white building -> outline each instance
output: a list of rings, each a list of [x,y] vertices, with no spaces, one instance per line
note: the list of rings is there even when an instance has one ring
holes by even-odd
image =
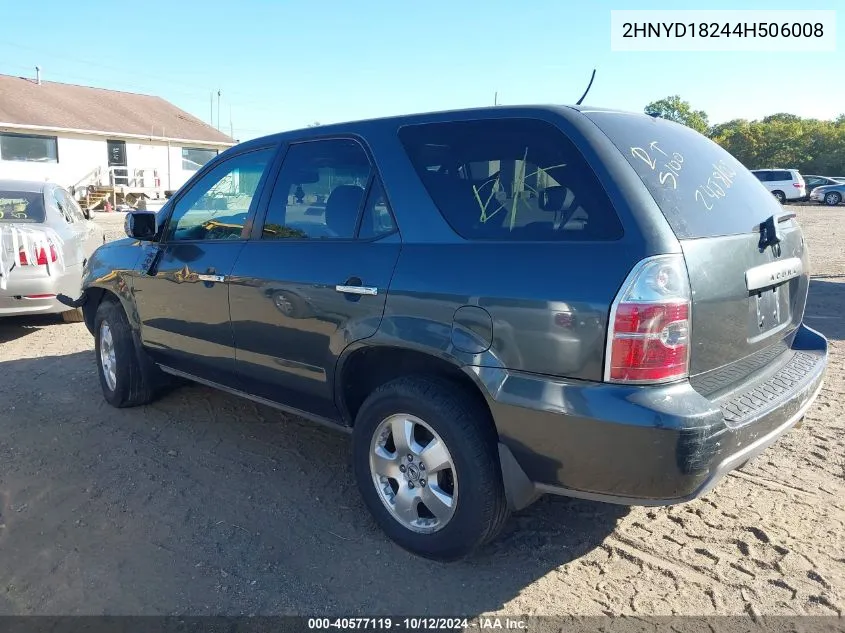
[[[218,153],[235,144],[234,140],[211,126],[159,97],[80,86],[5,75],[0,75],[0,178],[52,181],[66,187],[92,207],[104,204],[105,199],[133,204],[142,198],[164,198],[164,191],[177,189],[200,167]]]

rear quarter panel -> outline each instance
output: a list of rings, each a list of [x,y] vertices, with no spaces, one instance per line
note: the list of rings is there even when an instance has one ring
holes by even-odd
[[[565,108],[514,108],[474,112],[466,118],[534,117],[554,124],[575,143],[598,177],[623,225],[624,237],[614,242],[488,242],[464,240],[447,224],[420,181],[398,138],[398,125],[387,122],[365,126],[361,133],[370,145],[402,234],[403,246],[390,287],[381,328],[368,342],[426,350],[460,365],[494,367],[587,380],[601,380],[608,314],[613,298],[633,265],[640,259],[657,253],[680,252],[679,244],[644,185],[618,151],[592,122],[576,111]],[[455,319],[456,312],[465,305],[480,308],[474,327]],[[563,309],[572,312],[572,328],[555,326],[555,315]],[[422,116],[417,123],[460,120],[453,114]],[[483,321],[489,314],[489,328]]]

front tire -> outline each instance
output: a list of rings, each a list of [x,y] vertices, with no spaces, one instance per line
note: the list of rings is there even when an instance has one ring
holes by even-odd
[[[357,415],[353,435],[353,469],[363,500],[383,531],[404,549],[426,558],[447,561],[465,557],[498,535],[509,514],[497,454],[497,438],[487,411],[458,386],[434,378],[404,377],[381,386],[367,398]]]
[[[131,327],[121,305],[111,300],[106,300],[99,305],[95,318],[94,332],[95,336],[95,355],[100,383],[105,400],[114,407],[120,408],[138,406],[151,402],[155,396],[153,369],[151,365],[136,347]]]
[[[837,206],[842,200],[842,195],[835,191],[833,192],[826,193],[824,199],[824,203],[828,206]]]

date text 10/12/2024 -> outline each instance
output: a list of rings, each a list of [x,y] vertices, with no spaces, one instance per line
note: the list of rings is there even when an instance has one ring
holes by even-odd
[[[491,630],[528,630],[528,622],[525,618],[505,617],[497,617],[457,618],[429,617],[402,617],[392,618],[388,617],[366,618],[359,617],[347,618],[308,618],[307,624],[308,630],[353,630],[442,631]]]

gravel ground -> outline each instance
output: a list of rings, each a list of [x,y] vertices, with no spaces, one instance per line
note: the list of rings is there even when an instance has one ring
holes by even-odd
[[[833,356],[826,384],[805,422],[741,472],[734,473],[704,499],[665,509],[626,508],[550,497],[511,518],[503,536],[470,561],[447,565],[416,559],[390,543],[369,518],[353,485],[346,438],[278,412],[201,387],[184,387],[147,408],[112,410],[102,399],[95,371],[92,339],[83,324],[62,324],[53,319],[13,319],[0,325],[0,614],[424,614],[784,614],[842,615],[845,605],[845,373],[845,208],[796,207],[811,250],[813,278],[806,320],[829,337]],[[112,237],[120,234],[121,215],[98,216]]]

